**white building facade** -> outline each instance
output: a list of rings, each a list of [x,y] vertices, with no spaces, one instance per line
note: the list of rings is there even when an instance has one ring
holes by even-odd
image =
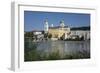
[[[69,35],[74,36],[75,36],[75,35],[80,37],[78,38],[84,37],[84,40],[89,40],[90,38],[90,30],[71,30],[71,34]]]

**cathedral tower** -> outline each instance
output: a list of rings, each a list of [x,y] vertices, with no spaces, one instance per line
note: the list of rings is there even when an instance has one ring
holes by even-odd
[[[48,32],[48,29],[49,27],[47,19],[44,21],[44,31],[47,32]]]
[[[65,26],[64,21],[63,19],[61,22],[60,20],[60,26],[63,27]]]

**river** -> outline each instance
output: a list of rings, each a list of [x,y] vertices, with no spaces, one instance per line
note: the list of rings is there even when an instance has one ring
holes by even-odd
[[[51,53],[52,55],[52,53],[57,56],[59,54],[54,54],[55,52],[59,52],[60,57],[62,58],[66,55],[71,55],[70,59],[71,57],[73,59],[74,58],[90,58],[90,40],[86,41],[63,41],[59,40],[55,41],[47,40],[49,41],[34,42],[32,42],[36,45],[36,49],[38,53],[39,52],[41,56],[45,53],[45,55],[49,55]],[[72,56],[77,55],[77,57],[76,56],[74,57]],[[60,59],[59,57],[58,59]]]

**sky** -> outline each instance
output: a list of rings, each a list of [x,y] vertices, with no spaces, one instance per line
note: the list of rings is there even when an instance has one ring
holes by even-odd
[[[52,23],[54,27],[55,26],[59,26],[60,25],[60,21],[63,20],[64,20],[65,25],[71,27],[79,27],[86,26],[90,26],[90,14],[75,13],[68,13],[54,12],[46,12],[32,11],[24,11],[24,31],[40,30],[42,30],[44,29],[44,22],[46,18],[48,21],[49,26],[51,26]]]

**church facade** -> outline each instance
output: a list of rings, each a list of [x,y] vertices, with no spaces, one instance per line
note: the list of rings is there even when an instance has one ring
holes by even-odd
[[[70,28],[67,26],[65,26],[64,21],[65,20],[60,21],[60,22],[59,26],[53,26],[53,23],[51,27],[49,27],[48,22],[46,19],[45,22],[44,31],[51,35],[52,35],[52,39],[61,39],[61,38],[65,39],[69,38],[70,32]]]

